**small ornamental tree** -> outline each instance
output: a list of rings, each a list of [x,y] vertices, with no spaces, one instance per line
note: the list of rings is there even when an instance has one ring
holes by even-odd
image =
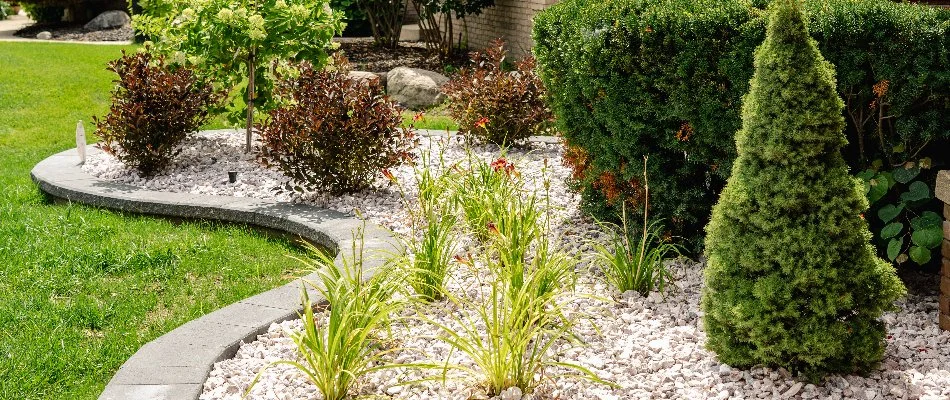
[[[755,52],[755,72],[742,107],[742,127],[737,136],[738,157],[707,228],[706,249],[708,259],[702,305],[709,348],[726,364],[744,368],[756,365],[780,366],[816,379],[828,372],[865,372],[883,357],[885,326],[878,319],[905,290],[891,265],[876,257],[868,241],[871,237],[862,213],[869,207],[858,182],[850,176],[840,151],[846,143],[841,99],[836,94],[833,67],[822,56],[807,31],[800,0],[774,0],[765,41]]]
[[[329,61],[327,51],[334,36],[341,33],[343,28],[342,13],[331,10],[328,0],[152,0],[152,6],[169,12],[134,16],[133,23],[135,29],[151,38],[155,43],[155,49],[170,56],[170,61],[194,66],[224,88],[235,89],[246,83],[244,92],[241,96],[246,102],[245,111],[240,111],[231,118],[237,122],[242,114],[246,115],[247,137],[247,151],[250,151],[255,106],[261,106],[266,111],[275,105],[272,97],[274,68],[292,61],[307,61],[319,69]],[[231,96],[230,105],[235,108],[239,96]]]

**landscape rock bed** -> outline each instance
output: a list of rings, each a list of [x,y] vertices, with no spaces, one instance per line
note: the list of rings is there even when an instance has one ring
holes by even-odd
[[[759,367],[741,371],[719,363],[712,352],[705,350],[700,303],[703,265],[683,261],[673,266],[678,288],[664,298],[655,292],[645,297],[632,292],[616,293],[582,262],[575,296],[566,296],[567,310],[578,321],[574,331],[586,342],[586,347],[556,349],[556,361],[575,362],[594,370],[598,375],[621,386],[616,389],[569,377],[546,380],[534,394],[503,393],[499,399],[541,399],[759,398],[950,399],[950,333],[937,330],[937,297],[932,276],[905,276],[912,294],[899,303],[900,311],[883,316],[889,330],[887,353],[880,369],[866,377],[833,375],[817,385],[797,381],[786,371]],[[143,180],[106,154],[92,157],[83,168],[94,175],[157,190],[263,198],[316,204],[347,213],[354,213],[404,234],[409,234],[408,219],[398,190],[381,177],[375,189],[337,198],[279,191],[288,181],[275,170],[265,169],[241,150],[242,134],[232,131],[213,131],[186,140],[179,155],[166,173]],[[550,199],[559,216],[554,219],[553,232],[572,253],[582,256],[591,250],[585,241],[601,235],[595,224],[578,210],[579,197],[565,188],[564,181],[571,171],[560,163],[561,145],[536,143],[521,149],[513,149],[507,155],[529,185],[542,191],[544,165],[551,180]],[[217,363],[206,384],[201,399],[240,399],[259,369],[273,361],[299,357],[287,332],[301,329],[299,320],[275,325],[257,341],[243,345],[234,358]],[[475,382],[460,380],[432,380],[400,387],[397,383],[441,375],[441,371],[422,371],[397,368],[374,373],[361,382],[359,393],[399,399],[461,399],[485,397]],[[428,354],[408,349],[392,355],[392,362],[445,361],[450,348],[433,338],[438,331],[430,325],[411,318],[393,327],[400,348],[426,350]],[[282,366],[268,370],[248,398],[255,399],[320,399],[318,392],[298,371]],[[464,162],[467,154],[457,138],[422,137],[420,151],[436,150],[445,144],[445,163]],[[466,268],[457,268],[449,281],[450,290],[470,290],[477,280]],[[454,325],[447,303],[438,303],[424,310],[430,317]],[[414,172],[409,165],[391,171],[405,188],[413,187]],[[480,160],[490,161],[497,157],[498,147],[474,146],[471,150]],[[471,366],[471,361],[455,351],[450,362]],[[240,171],[238,183],[227,183],[227,171]]]
[[[564,378],[542,385],[534,395],[516,396],[512,393],[500,396],[501,400],[520,399],[744,399],[947,399],[950,394],[950,355],[947,350],[950,334],[938,331],[933,321],[936,310],[935,295],[913,295],[900,303],[901,312],[885,314],[891,335],[883,368],[867,377],[833,375],[816,385],[794,379],[787,371],[759,367],[748,370],[734,369],[718,362],[713,354],[705,349],[699,305],[702,282],[701,265],[684,264],[677,268],[679,290],[664,299],[655,293],[643,298],[634,292],[623,294],[613,293],[601,283],[589,278],[583,279],[577,291],[591,293],[610,293],[613,303],[583,298],[570,304],[570,311],[591,318],[581,322],[575,331],[589,346],[567,350],[557,360],[578,363],[590,368],[603,378],[621,385],[621,389],[612,389],[586,381]],[[216,364],[200,399],[239,399],[260,369],[273,361],[298,358],[296,347],[286,332],[303,329],[297,320],[274,326],[255,342],[243,345],[234,358]],[[393,369],[368,376],[360,390],[360,394],[371,394],[396,399],[464,399],[485,397],[472,382],[435,380],[403,387],[397,383],[438,375],[439,371],[418,372],[410,370]],[[300,373],[290,367],[278,366],[267,370],[248,399],[292,398],[297,399],[321,399],[315,387]],[[394,361],[405,363],[445,359],[449,351],[443,343],[423,337],[439,333],[427,324],[412,322],[396,328],[405,348],[429,349],[428,357],[417,352],[406,351],[393,356]],[[471,367],[472,363],[456,353],[451,360]],[[458,285],[471,284],[463,280]]]

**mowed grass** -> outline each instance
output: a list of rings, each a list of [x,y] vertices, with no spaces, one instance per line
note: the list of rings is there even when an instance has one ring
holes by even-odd
[[[30,169],[43,158],[74,146],[75,121],[82,119],[91,134],[90,115],[101,115],[107,110],[113,75],[105,69],[107,61],[118,57],[123,47],[64,44],[0,42],[0,249],[0,399],[95,399],[121,364],[143,344],[192,319],[243,298],[276,287],[305,272],[288,254],[302,255],[297,247],[286,241],[270,239],[243,227],[204,223],[173,223],[163,219],[129,215],[77,205],[52,204],[36,188],[29,178]]]

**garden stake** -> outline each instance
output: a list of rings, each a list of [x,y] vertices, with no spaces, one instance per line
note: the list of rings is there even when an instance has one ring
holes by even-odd
[[[79,120],[77,124],[76,131],[76,141],[77,149],[80,160],[80,164],[84,164],[86,161],[86,138],[85,134],[84,127],[82,120]]]

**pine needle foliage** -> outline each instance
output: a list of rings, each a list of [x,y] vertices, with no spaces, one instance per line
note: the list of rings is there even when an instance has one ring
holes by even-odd
[[[738,157],[707,228],[706,247],[708,265],[705,273],[706,285],[702,301],[709,348],[717,353],[722,362],[743,368],[759,364],[785,367],[814,380],[830,372],[866,372],[883,357],[885,326],[878,319],[905,291],[892,266],[876,257],[869,243],[871,236],[862,215],[869,206],[856,180],[850,177],[840,149],[846,145],[841,99],[836,95],[834,69],[822,56],[807,31],[800,0],[775,0],[771,5],[766,38],[755,54],[755,72],[742,106],[742,127],[736,138]]]

